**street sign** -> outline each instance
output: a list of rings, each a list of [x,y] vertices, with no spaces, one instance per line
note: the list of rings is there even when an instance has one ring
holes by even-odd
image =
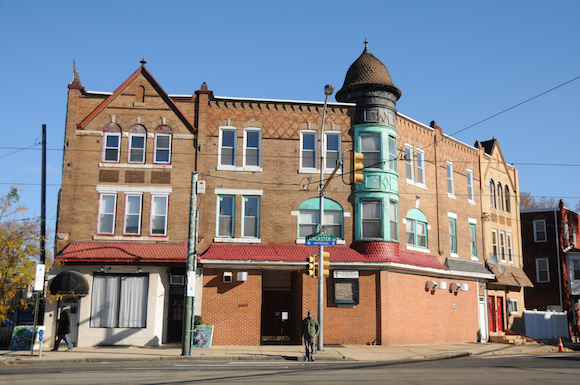
[[[329,234],[321,233],[317,233],[319,234],[312,234],[308,236],[306,236],[306,245],[331,246],[335,246],[337,243],[337,237],[333,235]]]

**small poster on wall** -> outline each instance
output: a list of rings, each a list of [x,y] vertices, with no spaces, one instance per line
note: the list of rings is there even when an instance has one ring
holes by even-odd
[[[194,328],[193,336],[193,348],[210,348],[211,346],[213,335],[213,325],[199,325]]]
[[[34,327],[29,325],[30,326],[15,326],[12,335],[9,346],[9,350],[31,350],[31,344]],[[34,349],[39,349],[40,347],[39,342],[37,337],[35,340]],[[45,331],[45,326],[37,326],[37,331]]]

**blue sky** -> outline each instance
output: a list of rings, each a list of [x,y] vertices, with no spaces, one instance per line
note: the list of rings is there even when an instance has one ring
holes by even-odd
[[[446,133],[470,145],[496,137],[508,162],[519,168],[521,190],[536,196],[564,198],[572,208],[580,198],[580,163],[575,146],[580,135],[580,79],[572,81],[580,76],[580,2],[576,1],[315,1],[131,1],[0,1],[0,37],[2,44],[0,51],[0,115],[3,119],[3,139],[0,145],[0,195],[4,195],[13,184],[21,188],[22,202],[29,207],[28,217],[40,215],[41,148],[39,144],[42,124],[48,125],[47,225],[54,230],[57,196],[61,180],[63,136],[65,124],[67,93],[75,59],[80,78],[87,90],[112,92],[138,68],[143,57],[148,69],[168,94],[193,94],[203,82],[218,96],[324,101],[323,85],[330,83],[340,90],[349,67],[363,51],[365,37],[373,54],[387,66],[394,83],[403,93],[397,105],[399,112],[427,125],[434,119]],[[571,80],[570,83],[466,130],[463,129]]]

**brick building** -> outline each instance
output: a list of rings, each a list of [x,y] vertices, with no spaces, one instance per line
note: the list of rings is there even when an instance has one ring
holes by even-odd
[[[213,344],[248,345],[275,343],[300,343],[299,324],[309,310],[317,311],[318,280],[305,275],[306,257],[318,253],[318,246],[306,246],[306,236],[318,232],[320,166],[328,180],[338,161],[345,157],[344,167],[329,181],[324,194],[324,231],[337,237],[337,245],[325,248],[330,252],[330,277],[324,280],[324,344],[421,344],[487,341],[489,327],[487,306],[488,286],[497,276],[488,270],[482,196],[493,155],[479,141],[474,148],[446,135],[434,121],[429,127],[398,113],[395,106],[402,92],[395,87],[385,66],[366,49],[350,68],[334,103],[328,103],[322,132],[323,102],[219,97],[204,84],[191,96],[168,96],[143,65],[112,94],[86,92],[76,72],[69,89],[62,187],[55,253],[60,264],[50,272],[51,277],[73,270],[91,287],[85,298],[68,292],[62,300],[72,305],[79,329],[73,339],[81,346],[112,344],[154,345],[181,341],[191,173],[197,172],[199,226],[195,313],[214,326]],[[350,185],[349,149],[364,154],[364,184]],[[517,209],[517,171],[503,162],[511,183],[510,206]],[[57,318],[56,302],[47,307],[47,321]],[[509,284],[494,288],[491,296],[500,297]],[[322,165],[319,144],[322,134],[324,161]],[[518,231],[512,237],[520,248]]]

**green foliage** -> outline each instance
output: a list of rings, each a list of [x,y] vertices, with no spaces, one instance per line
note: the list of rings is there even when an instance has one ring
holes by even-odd
[[[202,318],[202,316],[197,315],[195,316],[194,317],[194,326],[197,325],[201,325],[203,323]]]
[[[0,321],[4,320],[12,309],[25,303],[25,299],[17,298],[17,294],[33,282],[35,273],[35,259],[38,255],[39,229],[38,223],[32,220],[19,218],[28,208],[17,205],[19,197],[17,188],[12,188],[9,193],[0,198]]]

